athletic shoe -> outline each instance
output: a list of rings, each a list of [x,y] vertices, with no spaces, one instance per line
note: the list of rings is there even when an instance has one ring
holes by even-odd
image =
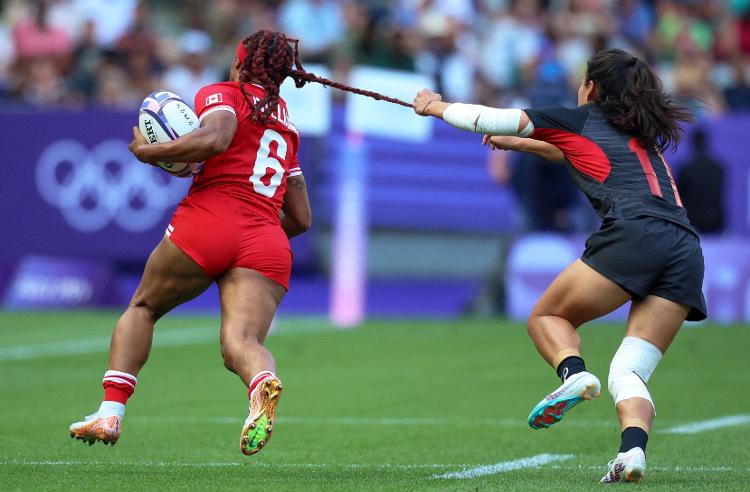
[[[85,417],[84,421],[75,423],[70,426],[70,437],[87,442],[91,445],[98,441],[114,446],[119,438],[121,431],[121,426],[122,418],[119,416],[99,416],[98,412]]]
[[[582,401],[600,397],[600,381],[592,374],[585,371],[571,376],[557,389],[548,395],[533,408],[528,418],[528,424],[534,429],[546,428],[560,421],[566,412]]]
[[[242,430],[240,445],[242,454],[252,455],[260,451],[267,443],[270,438],[273,429],[274,415],[283,388],[280,380],[274,376],[269,376],[258,384],[252,392],[250,396],[249,414]]]
[[[608,463],[608,472],[601,480],[602,483],[615,483],[623,480],[629,482],[638,482],[643,478],[646,468],[645,452],[639,446],[623,453],[618,453],[617,457]]]

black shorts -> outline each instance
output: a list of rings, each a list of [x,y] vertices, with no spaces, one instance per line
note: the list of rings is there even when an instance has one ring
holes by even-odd
[[[702,290],[704,271],[704,260],[699,240],[692,232],[676,224],[654,217],[641,217],[633,219],[618,219],[604,222],[600,230],[589,237],[581,260],[595,270],[616,283],[638,300],[650,294],[691,307],[686,320],[699,321],[707,318],[707,310]]]

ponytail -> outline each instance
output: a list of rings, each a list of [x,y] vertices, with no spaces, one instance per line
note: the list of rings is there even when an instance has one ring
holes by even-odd
[[[596,93],[594,102],[601,108],[607,120],[618,129],[635,137],[644,148],[656,148],[660,151],[677,146],[684,131],[679,123],[693,121],[693,116],[689,111],[679,105],[675,99],[664,93],[662,83],[646,63],[622,50],[612,49],[600,51],[588,62],[586,80],[596,82]]]

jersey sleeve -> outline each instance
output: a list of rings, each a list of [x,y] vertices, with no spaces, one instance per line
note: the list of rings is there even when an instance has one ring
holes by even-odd
[[[582,134],[590,112],[583,106],[575,109],[558,107],[524,110],[535,127],[530,138],[546,142],[556,146],[561,150],[569,163],[578,171],[600,182],[604,181],[610,173],[611,165],[607,156],[599,145]]]
[[[299,136],[295,127],[294,131],[294,135],[292,139],[293,143],[293,152],[292,157],[289,163],[289,167],[288,176],[291,177],[298,176],[303,174],[299,160],[298,152],[299,150]]]
[[[302,171],[298,158],[299,157],[295,154],[292,161],[291,161],[289,170],[288,175],[290,177],[298,176],[303,174]]]
[[[549,108],[531,109],[525,109],[524,111],[534,125],[534,131],[530,137],[540,140],[546,140],[539,137],[553,132],[545,131],[550,130],[558,132],[565,132],[579,135],[582,133],[587,117],[587,112],[580,107],[574,109],[562,107],[547,107]]]
[[[213,84],[204,87],[199,90],[195,97],[195,110],[197,115],[201,121],[207,116],[217,111],[231,111],[236,117],[238,105],[237,96],[236,92],[229,87],[218,84]]]

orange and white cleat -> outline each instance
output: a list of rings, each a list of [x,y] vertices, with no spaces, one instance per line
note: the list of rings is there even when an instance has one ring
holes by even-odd
[[[249,414],[243,428],[240,443],[241,452],[246,455],[252,455],[258,453],[269,441],[273,428],[275,411],[278,404],[283,387],[281,381],[274,375],[269,375],[254,388],[250,396]]]
[[[114,445],[118,441],[121,431],[121,427],[122,417],[116,415],[102,416],[97,413],[85,417],[84,421],[73,423],[70,427],[70,437],[86,442],[90,445],[94,444],[98,441],[108,444]]]

